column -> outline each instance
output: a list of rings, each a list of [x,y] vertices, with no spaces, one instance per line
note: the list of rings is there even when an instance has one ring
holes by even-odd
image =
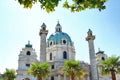
[[[58,80],[61,80],[61,75],[58,75]]]
[[[93,33],[92,32],[89,28],[88,34],[87,32],[88,36],[86,38],[87,42],[88,40],[89,49],[90,63],[90,67],[91,79],[94,80],[98,80],[98,76],[97,69],[95,56],[94,43],[95,36],[91,34]]]
[[[66,80],[66,75],[64,75],[64,80]]]
[[[41,41],[40,39],[40,63],[46,62],[46,39],[48,32],[48,30],[46,30],[46,25],[43,23],[42,25],[39,33]]]

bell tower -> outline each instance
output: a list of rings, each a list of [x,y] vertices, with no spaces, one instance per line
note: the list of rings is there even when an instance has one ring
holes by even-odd
[[[46,62],[46,39],[48,32],[48,30],[46,30],[46,26],[44,22],[42,25],[39,33],[40,37],[40,63]]]
[[[37,62],[37,56],[35,50],[35,48],[34,50],[31,43],[30,45],[30,41],[27,42],[29,43],[25,45],[25,48],[22,48],[22,52],[21,50],[20,52],[18,60],[18,63],[17,76],[16,80],[24,80],[28,79],[32,80],[36,80],[36,78],[34,76],[30,75],[27,74],[27,72],[29,69],[31,64],[34,64],[32,63]]]
[[[99,80],[103,79],[103,78],[107,78],[107,77],[103,77],[99,67],[101,65],[101,61],[107,60],[108,57],[107,56],[104,52],[104,51],[100,50],[100,48],[98,49],[98,52],[96,53],[96,64],[97,64],[98,74],[99,75]],[[109,77],[108,77],[109,78]],[[107,80],[107,79],[106,80]]]

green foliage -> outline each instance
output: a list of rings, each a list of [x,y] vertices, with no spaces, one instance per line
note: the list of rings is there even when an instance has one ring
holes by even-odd
[[[2,75],[3,80],[15,80],[16,76],[15,71],[14,69],[6,69],[6,70]]]
[[[28,74],[30,74],[38,78],[45,78],[49,76],[50,72],[50,66],[47,62],[40,64],[38,62],[34,62],[36,63],[33,63],[28,71]]]
[[[79,61],[67,60],[66,59],[63,70],[65,75],[68,76],[72,77],[71,78],[71,80],[74,80],[75,78],[76,77],[81,78],[84,74],[85,76],[85,69],[83,68],[79,65],[81,63]]]
[[[101,62],[100,69],[102,73],[102,75],[110,75],[111,73],[111,76],[113,72],[113,74],[116,73],[120,73],[120,59],[119,61],[120,57],[117,57],[113,56],[111,57],[110,57],[106,60]]]
[[[105,4],[104,3],[108,1],[106,0],[70,0],[72,1],[65,0],[64,4],[63,2],[63,7],[71,10],[71,12],[79,12],[86,9],[99,9],[99,11],[100,11],[106,8]],[[40,4],[41,9],[45,9],[48,13],[51,12],[55,11],[55,9],[58,5],[60,1],[63,1],[61,0],[18,0],[19,3],[25,7],[23,8],[32,8],[32,7],[34,4],[39,2]],[[72,4],[68,4],[71,3],[72,2]]]
[[[105,9],[105,5],[103,4],[108,0],[73,0],[73,4],[69,5],[67,0],[66,0],[64,4],[63,5],[64,8],[69,8],[71,11],[72,12],[77,12],[87,9],[95,9],[96,8],[100,10],[100,11],[104,9]],[[67,7],[66,6],[67,4]],[[70,7],[68,7],[68,6],[69,6]]]

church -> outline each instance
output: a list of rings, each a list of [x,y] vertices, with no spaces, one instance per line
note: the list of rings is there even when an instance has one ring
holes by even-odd
[[[44,22],[41,26],[41,28],[39,34],[41,40],[40,41],[40,60],[41,61],[37,60],[37,55],[35,50],[32,46],[32,45],[29,40],[28,42],[19,54],[18,59],[18,64],[17,75],[17,79],[15,80],[37,80],[37,78],[31,75],[28,75],[27,72],[29,69],[31,64],[35,62],[41,62],[39,63],[48,62],[50,64],[51,68],[51,76],[44,80],[71,80],[63,74],[62,75],[61,70],[64,64],[65,60],[70,60],[68,59],[75,60],[75,54],[76,56],[75,47],[71,38],[68,34],[62,31],[62,27],[58,21],[57,25],[55,27],[55,32],[48,37],[48,39],[46,39],[48,32],[48,30],[46,30],[46,26]],[[95,60],[97,65],[99,65],[101,60],[106,59],[107,59],[107,55],[103,53],[105,52],[100,50],[95,54]],[[87,72],[85,77],[82,79],[80,80],[91,80],[90,77],[90,66],[89,64],[84,62],[85,61],[79,61],[81,62],[80,65],[85,68]],[[97,72],[99,76],[99,80],[110,80],[110,76],[104,77],[102,77],[100,72],[98,68],[96,67]],[[77,80],[79,80],[78,78]]]

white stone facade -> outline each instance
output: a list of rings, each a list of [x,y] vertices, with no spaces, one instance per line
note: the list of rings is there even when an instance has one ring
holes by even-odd
[[[46,52],[47,56],[46,54],[47,61],[51,66],[51,76],[46,80],[69,80],[69,78],[68,78],[64,75],[63,74],[61,71],[62,67],[63,67],[64,63],[65,60],[70,59],[75,60],[75,50],[74,45],[69,36],[69,35],[63,32],[62,33],[62,28],[60,24],[58,23],[55,28],[55,33],[51,35],[48,39],[47,44]]]
[[[33,49],[31,44],[29,43],[25,46],[26,47],[21,50],[23,51],[20,51],[18,62],[17,76],[17,80],[23,80],[27,79],[30,80],[28,79],[32,80],[36,80],[36,78],[32,76],[27,74],[28,69],[29,69],[31,64],[35,62],[37,62],[37,56],[35,50]]]
[[[105,51],[101,51],[99,48],[99,50],[96,54],[96,60],[98,73],[99,77],[98,75],[99,80],[112,80],[111,77],[111,75],[106,76],[102,76],[102,75],[99,68],[100,65],[102,60],[104,60],[108,59],[108,56],[103,52]],[[116,74],[116,80],[120,80],[120,74]]]
[[[75,60],[75,56],[76,54],[74,45],[71,39],[67,33],[62,32],[62,28],[60,24],[59,25],[59,21],[55,28],[55,33],[51,34],[47,40],[47,42],[46,43],[46,38],[48,31],[47,29],[46,31],[46,26],[44,23],[41,27],[43,28],[41,29],[39,34],[41,39],[40,42],[40,59],[41,63],[45,62],[45,61],[49,63],[51,67],[51,76],[48,78],[43,80],[70,80],[70,78],[66,77],[63,73],[61,69],[62,69],[64,64],[65,60],[69,60],[70,59]],[[28,75],[27,72],[29,69],[31,64],[35,62],[38,62],[36,53],[34,49],[33,49],[31,44],[28,42],[29,43],[24,46],[26,47],[21,50],[23,51],[20,51],[18,62],[17,76],[16,80],[36,80],[38,79],[32,76],[33,75]],[[96,77],[100,78],[98,79],[101,80],[111,80],[111,78],[110,76],[106,76],[106,77],[101,76],[100,70],[97,68],[93,66],[96,65],[98,66],[100,64],[101,60],[107,59],[107,55],[105,54],[97,53],[95,57],[94,48],[93,40],[95,39],[94,35],[88,34],[92,36],[89,36],[86,38],[89,43],[89,47],[90,53],[91,54],[93,55],[90,55],[91,61],[93,68],[91,69],[95,74],[92,76],[95,76],[94,79],[90,79],[90,65],[84,62],[85,61],[79,61],[81,62],[80,65],[85,68],[87,72],[86,76],[82,79],[75,79],[78,80],[97,80]],[[117,80],[120,80],[120,75],[117,75]],[[94,70],[98,70],[98,72],[96,74],[96,71]],[[96,58],[96,62],[95,60]],[[98,76],[97,74],[98,73]]]
[[[70,78],[66,77],[61,70],[63,67],[65,60],[70,60],[68,59],[75,60],[75,48],[73,43],[71,39],[67,33],[62,32],[62,28],[60,24],[59,25],[59,21],[55,28],[55,32],[53,36],[53,33],[47,40],[47,45],[46,42],[46,38],[48,31],[47,29],[46,31],[46,26],[43,22],[43,25],[41,27],[39,35],[40,35],[40,48],[41,46],[40,51],[40,63],[47,61],[50,64],[51,68],[51,76],[48,78],[43,80],[70,80]],[[17,80],[37,80],[36,78],[31,75],[28,75],[27,72],[30,67],[30,66],[32,63],[37,61],[37,56],[35,50],[33,49],[31,44],[29,43],[24,47],[26,48],[23,48],[19,55],[18,65],[17,76]],[[88,72],[86,77],[82,80],[89,80],[89,65],[83,62],[83,61],[79,64],[82,65],[85,69],[86,67],[87,72]],[[80,79],[75,79],[78,80]]]

